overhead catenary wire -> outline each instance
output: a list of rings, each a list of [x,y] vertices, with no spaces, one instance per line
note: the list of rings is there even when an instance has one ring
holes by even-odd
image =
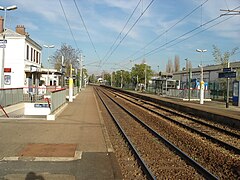
[[[90,41],[96,55],[100,62],[101,60],[101,59],[98,53],[97,52],[96,48],[91,37],[87,27],[84,20],[82,15],[77,4],[75,0],[73,0],[76,8],[81,19],[83,25]]]
[[[112,49],[116,43],[117,41],[120,37],[128,24],[130,20],[139,6],[141,2],[142,1],[144,0],[139,0],[138,4],[136,6],[126,22],[122,29],[113,43],[107,52],[103,59],[104,60],[109,54],[112,50]]]
[[[67,17],[63,6],[61,0],[59,0],[60,5],[64,15],[66,21],[69,29],[72,37],[74,41],[76,48],[79,49],[75,38],[73,33],[69,22]]]
[[[222,17],[220,16],[217,17],[212,19],[201,25],[200,25],[197,27],[185,33],[184,33],[181,35],[169,41],[162,45],[157,47],[146,53],[143,54],[145,55],[142,55],[134,59],[133,61],[137,61],[135,60],[145,57],[143,56],[148,56],[153,54],[157,52],[160,49],[170,44],[171,43],[172,43],[185,36],[197,30],[202,27],[207,25],[219,19],[220,18]],[[237,7],[232,10],[238,9],[240,6]],[[203,32],[205,31],[201,31],[199,32]],[[209,27],[208,29],[210,29]]]
[[[167,47],[165,48],[169,48],[176,45],[189,39],[197,35],[210,29],[228,20],[231,18],[232,18],[234,17],[229,17],[225,19],[212,25],[211,26],[200,31],[186,38],[181,40],[182,41],[178,41],[178,42]]]
[[[182,18],[174,24],[171,26],[166,30],[155,38],[148,43],[142,48],[139,50],[138,50],[126,58],[124,59],[129,59],[138,53],[145,49],[150,45],[152,44],[165,34],[175,27],[177,25],[183,21],[197,10],[203,6],[204,4],[208,2],[208,0],[205,1],[195,8],[189,13]],[[201,24],[202,26],[202,21]]]
[[[155,0],[152,0],[144,10],[134,23],[127,32],[117,45],[111,52],[109,55],[102,64],[103,67],[104,63],[106,63],[108,60],[116,50],[123,41],[128,35],[131,31],[133,28],[138,22],[145,13],[150,6],[151,6],[154,1]]]

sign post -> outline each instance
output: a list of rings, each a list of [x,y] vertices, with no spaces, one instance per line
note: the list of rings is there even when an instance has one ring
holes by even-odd
[[[226,104],[226,108],[229,108],[229,78],[236,78],[236,72],[231,70],[233,69],[229,67],[228,68],[223,68],[223,72],[219,72],[218,78],[227,78],[227,95]],[[229,64],[227,65],[229,66]]]
[[[4,40],[0,40],[0,48],[6,48],[7,40],[5,38]]]

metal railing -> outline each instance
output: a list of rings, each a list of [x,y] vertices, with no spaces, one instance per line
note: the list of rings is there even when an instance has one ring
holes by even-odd
[[[189,90],[187,89],[170,89],[164,93],[166,93],[166,96],[175,97],[184,99],[188,99],[189,97]],[[191,94],[190,98],[193,99],[199,99],[200,97],[200,90],[196,89],[191,89],[190,92],[190,96]],[[206,90],[204,92],[204,98],[206,99],[210,99],[210,91]]]
[[[23,101],[23,88],[8,88],[4,89],[0,89],[0,105],[4,107],[14,104],[16,104]]]
[[[51,113],[53,112],[61,106],[66,102],[66,89],[61,89],[59,90],[53,91],[50,93],[51,99]]]
[[[73,96],[77,95],[79,91],[79,87],[75,86],[74,88],[73,86]],[[66,96],[70,95],[69,94],[69,89],[66,89]]]

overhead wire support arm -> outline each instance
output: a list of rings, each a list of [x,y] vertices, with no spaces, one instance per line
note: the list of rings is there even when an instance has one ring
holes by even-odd
[[[220,11],[224,11],[228,13],[221,14],[220,16],[231,15],[240,15],[240,10],[234,10],[236,9],[231,10],[227,9],[227,10],[220,9]]]

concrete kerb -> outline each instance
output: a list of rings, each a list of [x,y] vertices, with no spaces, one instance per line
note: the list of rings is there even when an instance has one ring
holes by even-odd
[[[24,103],[23,102],[21,103],[15,104],[10,106],[4,107],[4,110],[8,113],[15,112],[13,111],[19,110],[24,108]],[[1,116],[5,115],[3,111],[1,109],[0,111],[0,116]]]
[[[67,102],[65,103],[52,113],[46,116],[46,120],[54,120],[58,117],[56,116],[59,116],[63,110],[67,107],[68,103]]]
[[[32,119],[39,120],[55,120],[57,116],[59,116],[62,111],[67,107],[68,103],[67,102],[65,103],[52,113],[48,115],[42,116],[32,116],[16,117],[8,117],[10,118],[5,117],[5,115],[3,111],[0,111],[0,116],[3,116],[1,117],[0,118],[0,119],[9,120],[34,120]],[[24,103],[20,103],[10,106],[4,108],[4,109],[8,114],[14,112],[18,110],[24,109]]]
[[[190,99],[190,101],[200,101],[200,99],[192,99],[194,98]],[[187,98],[185,98],[181,100],[185,101],[189,101],[189,99]],[[204,99],[204,101],[211,101],[211,99]]]

